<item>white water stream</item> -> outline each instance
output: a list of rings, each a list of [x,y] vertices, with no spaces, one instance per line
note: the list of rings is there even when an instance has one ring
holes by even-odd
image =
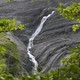
[[[40,24],[36,30],[32,35],[29,40],[28,47],[27,48],[27,52],[29,53],[27,53],[30,59],[30,61],[34,64],[33,71],[34,75],[36,71],[37,72],[38,63],[33,55],[32,55],[30,50],[33,46],[33,41],[35,38],[40,32],[43,27],[43,26],[45,22],[55,11],[51,11],[53,12],[47,16],[44,16],[42,19]]]

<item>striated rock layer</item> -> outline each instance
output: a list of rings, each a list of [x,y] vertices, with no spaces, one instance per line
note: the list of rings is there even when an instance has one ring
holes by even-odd
[[[53,15],[49,18],[48,19],[45,23],[43,28],[39,35],[35,38],[34,42],[34,46],[31,50],[33,55],[35,56],[37,61],[38,61],[39,65],[38,69],[40,72],[49,71],[50,71],[56,68],[60,67],[60,62],[63,57],[67,55],[68,55],[69,51],[69,47],[73,46],[80,43],[80,31],[79,31],[75,33],[72,31],[71,26],[77,22],[73,21],[67,21],[60,15],[56,11],[54,15]],[[26,47],[25,51],[20,51],[22,55],[22,62],[21,67],[23,71],[27,71],[30,72],[32,68],[33,64],[30,62],[26,51],[28,43],[28,41],[31,35],[36,29],[40,23],[41,18],[44,16],[50,14],[52,10],[56,10],[57,6],[58,8],[58,3],[63,2],[65,6],[66,6],[72,2],[75,1],[80,1],[80,0],[51,0],[48,2],[45,0],[39,0],[35,2],[32,2],[32,0],[21,0],[23,1],[16,0],[15,1],[8,3],[4,3],[0,4],[0,18],[8,18],[10,19],[15,18],[19,21],[20,21],[25,24],[26,24],[26,28],[22,31],[15,31],[13,32],[16,40],[18,40],[19,39]],[[24,52],[26,53],[23,53]]]

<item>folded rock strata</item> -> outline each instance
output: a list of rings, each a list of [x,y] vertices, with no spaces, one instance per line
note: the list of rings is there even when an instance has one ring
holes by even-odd
[[[73,46],[80,43],[80,31],[79,31],[75,33],[72,30],[71,26],[78,22],[73,21],[69,21],[65,20],[62,16],[57,13],[57,10],[54,15],[53,15],[49,18],[48,19],[45,23],[43,28],[39,35],[35,38],[34,42],[34,46],[31,50],[33,55],[35,56],[37,61],[38,61],[39,65],[38,69],[40,72],[49,71],[50,71],[56,68],[59,68],[61,64],[61,60],[64,56],[68,55],[69,51],[69,47]],[[40,23],[41,18],[45,15],[48,15],[51,11],[56,9],[58,7],[58,3],[61,2],[63,2],[65,5],[66,6],[70,3],[74,1],[76,0],[73,0],[50,0],[50,2],[48,2],[45,0],[38,0],[38,1],[34,3],[30,0],[18,1],[18,0],[10,3],[6,3],[0,4],[0,18],[5,18],[5,17],[10,19],[15,18],[19,21],[20,21],[25,24],[26,24],[26,28],[22,31],[15,31],[12,33],[16,36],[15,38],[17,41],[16,37],[20,38],[19,39],[24,45],[27,49],[28,41],[31,35],[36,29]],[[24,54],[24,56],[22,51],[21,53],[23,55],[22,58],[22,62],[21,66],[24,68],[21,70],[30,72],[32,68],[33,65],[29,60],[27,53]],[[26,50],[25,48],[24,52],[26,52]],[[77,0],[75,1],[79,1],[80,1],[80,0]]]

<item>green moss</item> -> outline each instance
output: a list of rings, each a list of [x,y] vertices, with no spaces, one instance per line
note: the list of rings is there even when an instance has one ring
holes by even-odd
[[[9,55],[13,56],[15,59],[20,61],[20,55],[17,48],[16,44],[12,42],[8,39],[5,37],[5,33],[0,33],[0,41],[4,43],[3,45],[5,46],[7,50],[6,53],[9,53]]]
[[[5,33],[9,31],[19,30],[17,29],[22,30],[24,29],[24,24],[18,24],[16,19],[8,20],[10,19],[0,19],[0,54],[2,55],[1,57],[0,55],[1,59],[3,59],[1,58],[6,59],[6,65],[7,65],[6,69],[7,71],[5,72],[9,72],[11,74],[15,75],[19,73],[20,71],[19,72],[20,68],[20,61],[21,63],[20,59],[20,55],[18,50],[16,44],[11,41],[7,38],[6,37]]]
[[[5,57],[4,55],[3,59],[4,57],[6,60],[7,68],[9,69],[7,69],[9,73],[14,74],[12,75],[16,75],[18,73],[20,69],[20,61],[21,63],[20,59],[20,55],[17,48],[16,44],[15,44],[5,37],[5,33],[0,33],[0,41],[4,44],[0,44],[4,46],[3,48],[2,46],[2,48],[5,52]],[[5,51],[4,47],[7,49],[5,50],[7,51]],[[3,54],[4,52],[2,53],[0,54]],[[16,74],[15,74],[15,73],[16,73]]]

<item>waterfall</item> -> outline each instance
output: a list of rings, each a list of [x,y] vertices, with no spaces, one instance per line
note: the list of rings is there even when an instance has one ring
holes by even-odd
[[[36,30],[32,35],[29,40],[28,47],[27,48],[27,52],[29,53],[27,53],[30,59],[30,60],[34,65],[33,69],[34,75],[36,71],[37,72],[38,63],[33,55],[32,55],[30,50],[33,46],[33,41],[35,38],[40,32],[43,27],[43,26],[45,22],[55,11],[51,11],[53,12],[47,16],[45,16],[41,19],[41,23],[40,24]]]

